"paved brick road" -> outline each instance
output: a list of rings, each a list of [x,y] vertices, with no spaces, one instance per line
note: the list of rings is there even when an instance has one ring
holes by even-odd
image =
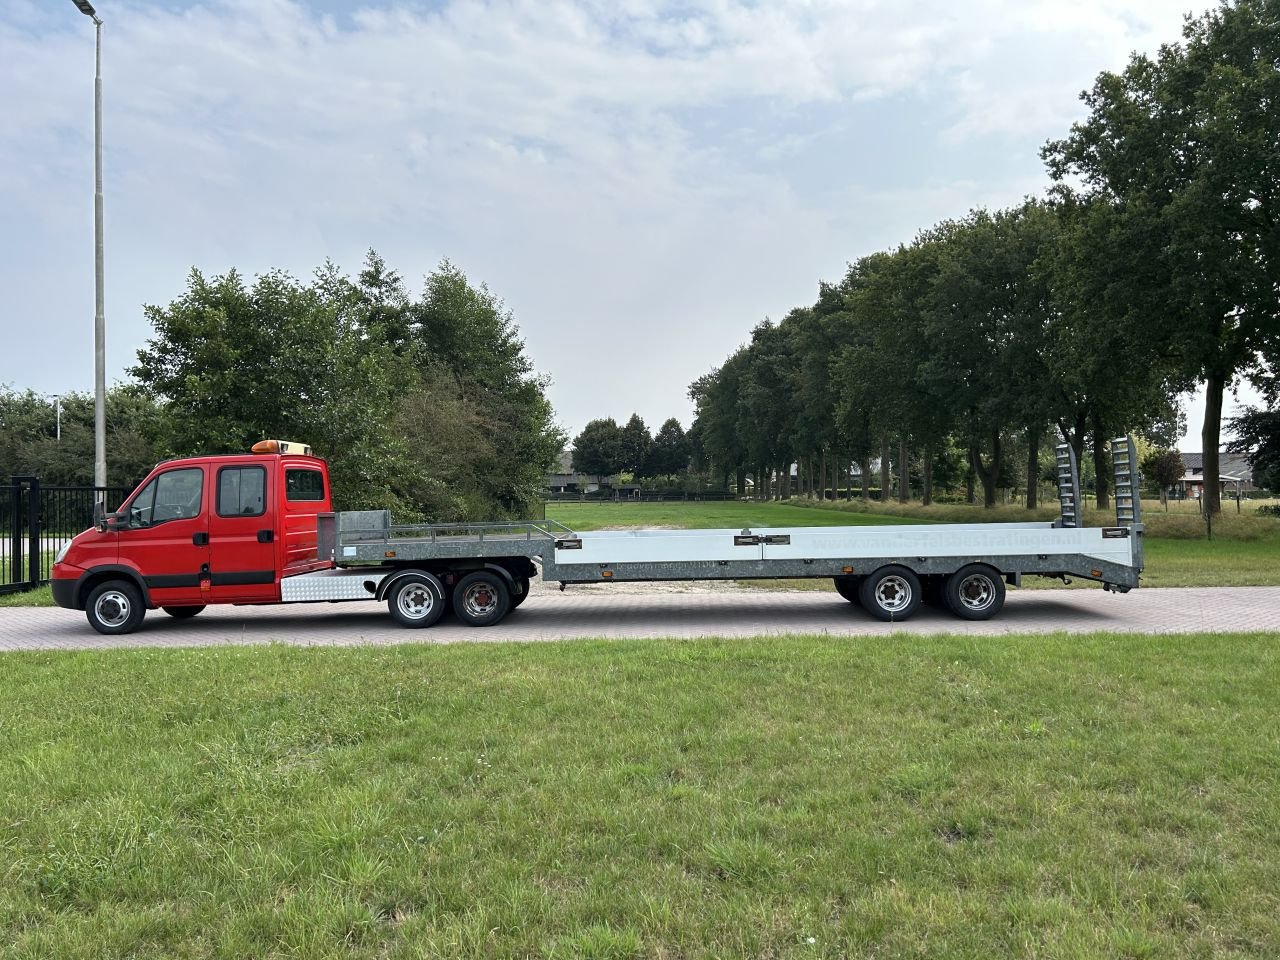
[[[212,607],[193,620],[175,621],[159,611],[150,612],[138,632],[118,639],[99,636],[90,629],[82,613],[54,608],[0,608],[0,651],[129,647],[172,647],[275,642],[303,645],[385,644],[411,642],[504,641],[544,641],[576,637],[735,636],[806,632],[845,635],[874,635],[895,632],[989,634],[995,633],[1105,630],[1138,633],[1221,631],[1280,631],[1280,587],[1149,589],[1118,596],[1095,590],[1051,591],[1010,591],[1004,612],[992,622],[968,623],[926,607],[906,624],[882,624],[832,593],[787,593],[747,590],[673,592],[607,592],[609,588],[536,593],[500,626],[488,629],[467,628],[449,619],[426,631],[402,629],[392,622],[384,605],[373,603],[246,608]]]

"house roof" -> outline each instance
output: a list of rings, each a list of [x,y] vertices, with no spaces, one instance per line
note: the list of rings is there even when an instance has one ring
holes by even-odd
[[[1237,478],[1248,479],[1253,474],[1245,454],[1219,452],[1219,469],[1220,479]],[[1188,478],[1199,479],[1203,472],[1203,452],[1184,452],[1180,454]]]

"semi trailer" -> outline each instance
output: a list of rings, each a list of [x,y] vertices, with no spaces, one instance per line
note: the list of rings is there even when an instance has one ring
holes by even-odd
[[[84,611],[91,627],[104,635],[135,631],[148,610],[160,609],[176,618],[193,617],[212,604],[250,605],[369,601],[384,602],[394,620],[409,628],[430,627],[449,611],[467,625],[493,626],[526,601],[534,577],[565,585],[636,581],[830,578],[840,595],[882,621],[906,621],[926,599],[940,603],[961,619],[984,620],[1001,611],[1007,585],[1020,585],[1023,577],[1086,578],[1122,594],[1137,586],[1143,566],[1143,530],[1133,438],[1111,440],[1115,479],[1116,521],[1114,526],[1083,527],[1077,461],[1065,443],[1056,449],[1059,516],[1053,521],[699,530],[638,530],[577,532],[553,520],[467,524],[393,524],[387,511],[333,511],[327,464],[303,444],[272,440],[257,443],[250,454],[185,458],[160,463],[114,513],[97,510],[94,525],[61,547],[52,571],[53,598],[62,607]]]

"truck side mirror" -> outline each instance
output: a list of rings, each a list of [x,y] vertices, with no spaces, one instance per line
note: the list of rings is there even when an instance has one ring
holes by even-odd
[[[101,501],[95,501],[93,508],[93,526],[100,532],[105,532],[107,528],[106,523],[106,515],[104,503]]]

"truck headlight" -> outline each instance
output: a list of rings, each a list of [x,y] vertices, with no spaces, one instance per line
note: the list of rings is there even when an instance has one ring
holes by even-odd
[[[54,561],[55,564],[61,563],[67,554],[72,543],[72,541],[68,540],[60,547],[56,554]]]

